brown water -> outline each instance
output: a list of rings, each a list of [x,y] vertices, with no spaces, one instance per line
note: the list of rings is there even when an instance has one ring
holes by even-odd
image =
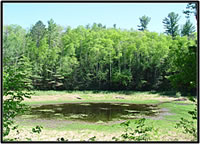
[[[139,118],[146,116],[153,116],[157,114],[159,109],[158,107],[152,105],[142,104],[112,103],[67,103],[63,104],[54,104],[44,105],[32,107],[30,112],[28,114],[35,118],[50,119],[57,119],[86,121],[89,122],[95,122],[100,121],[105,122],[119,120],[123,120]]]

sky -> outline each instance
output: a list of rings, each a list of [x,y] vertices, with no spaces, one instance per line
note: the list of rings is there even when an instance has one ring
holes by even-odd
[[[132,28],[136,30],[138,29],[138,25],[140,25],[139,17],[145,15],[152,18],[148,26],[148,30],[151,31],[161,33],[165,31],[162,22],[165,17],[171,12],[178,13],[181,17],[178,24],[182,25],[187,21],[183,12],[186,8],[187,3],[3,3],[3,25],[13,24],[17,24],[21,26],[26,29],[29,29],[33,25],[40,19],[46,26],[48,20],[52,19],[58,24],[64,27],[70,26],[74,28],[80,25],[84,25],[96,23],[101,23],[109,27],[113,27],[113,24],[116,24],[117,28],[128,29]],[[194,16],[192,15],[190,19],[193,24],[196,25],[196,21]]]

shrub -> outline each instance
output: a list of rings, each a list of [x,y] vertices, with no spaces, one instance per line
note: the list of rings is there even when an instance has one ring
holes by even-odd
[[[190,98],[191,101],[195,103],[196,106],[195,106],[194,110],[190,111],[187,112],[191,115],[192,119],[193,120],[188,120],[184,118],[180,118],[182,119],[177,123],[176,124],[175,128],[181,128],[183,132],[183,133],[187,133],[193,136],[195,138],[192,140],[196,141],[197,139],[197,123],[196,125],[197,117],[197,104],[194,98]]]
[[[127,121],[120,124],[121,126],[125,127],[124,133],[121,136],[121,138],[124,140],[126,140],[131,141],[129,140],[138,141],[146,141],[150,140],[150,135],[151,137],[150,132],[153,130],[155,130],[156,133],[157,129],[153,129],[153,127],[151,126],[145,127],[145,120],[147,119],[143,118],[142,119],[136,120],[135,124],[137,125],[135,129],[131,128],[130,125],[130,121]],[[118,141],[119,141],[119,138],[114,137],[111,139]]]
[[[18,128],[17,127],[14,123],[13,119],[19,114],[21,114],[25,111],[27,110],[28,106],[25,106],[27,105],[21,103],[24,99],[25,98],[30,98],[31,93],[32,94],[29,90],[30,86],[29,80],[28,79],[30,75],[29,76],[29,71],[27,71],[27,67],[28,67],[27,63],[25,62],[25,58],[21,58],[19,61],[17,67],[16,65],[12,65],[4,67],[3,72],[3,137],[8,136],[11,130],[15,130]],[[10,140],[9,139],[6,139],[6,140]],[[11,140],[13,140],[14,139],[10,139]]]

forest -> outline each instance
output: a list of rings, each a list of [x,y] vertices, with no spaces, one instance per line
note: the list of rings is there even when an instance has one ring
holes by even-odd
[[[112,28],[108,28],[100,23],[93,23],[92,25],[80,26],[73,28],[68,27],[65,29],[55,23],[53,19],[50,19],[46,27],[41,20],[38,21],[27,31],[18,25],[7,25],[3,27],[3,62],[4,68],[11,65],[17,68],[22,60],[29,79],[31,81],[32,89],[43,90],[142,90],[154,90],[167,91],[175,89],[179,91],[194,94],[196,91],[196,74],[197,68],[196,64],[197,38],[197,34],[193,25],[189,20],[179,30],[178,19],[178,15],[172,12],[162,21],[166,29],[165,33],[159,33],[147,31],[147,25],[151,18],[146,16],[140,17],[141,25],[139,30],[130,29],[130,30],[117,28],[115,23]]]
[[[199,141],[197,125],[197,98],[198,92],[197,88],[198,84],[198,41],[197,24],[193,24],[190,20],[190,16],[195,16],[197,23],[197,3],[189,3],[183,12],[187,18],[185,24],[179,25],[180,15],[174,12],[169,12],[167,16],[162,19],[163,32],[153,32],[148,28],[148,24],[153,20],[146,15],[141,16],[138,20],[141,24],[134,28],[124,29],[119,27],[114,23],[112,27],[96,22],[90,24],[77,26],[73,28],[69,26],[65,27],[58,24],[52,19],[48,20],[46,26],[44,21],[38,20],[32,25],[26,29],[19,25],[15,24],[3,25],[2,37],[3,89],[3,101],[2,105],[3,111],[3,141],[99,141],[195,141]]]

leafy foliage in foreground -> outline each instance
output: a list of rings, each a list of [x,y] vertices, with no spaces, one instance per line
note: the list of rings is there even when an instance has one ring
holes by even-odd
[[[88,141],[95,141],[96,137],[97,136],[94,136],[90,138],[89,137]]]
[[[182,128],[183,133],[187,133],[193,136],[195,138],[192,140],[196,141],[197,139],[197,133],[198,135],[197,130],[197,103],[194,98],[189,99],[194,102],[196,106],[195,106],[194,110],[187,112],[190,114],[192,118],[192,120],[184,119],[186,118],[181,118],[181,120],[176,124],[175,128]]]
[[[34,128],[32,128],[32,132],[35,133],[39,133],[37,134],[41,133],[43,127],[42,126],[38,126],[38,125]]]
[[[22,114],[23,112],[27,110],[28,107],[25,105],[21,103],[24,99],[25,98],[30,98],[31,92],[27,91],[30,85],[29,86],[29,82],[27,78],[29,77],[28,66],[26,62],[26,58],[20,58],[19,61],[18,66],[8,66],[4,67],[3,72],[3,136],[7,136],[9,134],[10,130],[14,130],[17,129],[17,126],[15,126],[13,120],[18,114]]]
[[[150,140],[151,136],[149,133],[154,130],[155,134],[157,131],[157,129],[155,129],[151,126],[145,126],[145,120],[147,119],[143,118],[141,119],[140,119],[135,122],[136,126],[136,128],[134,129],[130,127],[130,121],[127,121],[120,124],[121,126],[125,127],[124,133],[121,136],[121,137],[123,140],[124,141],[146,141]],[[114,137],[111,139],[118,141],[121,139]]]
[[[62,142],[67,141],[69,140],[62,137],[61,138],[57,138],[57,141],[61,141]]]
[[[29,91],[31,87],[30,75],[31,75],[30,69],[30,65],[29,61],[26,57],[22,56],[17,59],[18,60],[18,64],[6,66],[4,66],[3,71],[3,135],[4,141],[16,141],[20,139],[18,138],[9,139],[11,138],[5,138],[12,130],[16,130],[17,134],[17,135],[21,132],[18,130],[18,126],[14,124],[14,119],[17,115],[22,114],[30,108],[26,105],[21,103],[23,102],[25,98],[30,98],[32,94],[33,93]],[[41,133],[42,126],[37,126],[34,128],[32,128],[32,133]],[[27,140],[31,140],[31,138],[26,138]]]

